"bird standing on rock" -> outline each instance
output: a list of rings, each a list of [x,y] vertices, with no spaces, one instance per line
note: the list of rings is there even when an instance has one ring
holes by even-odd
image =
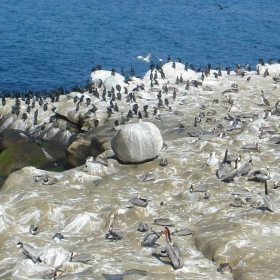
[[[30,245],[26,243],[19,242],[18,241],[17,246],[27,258],[31,259],[34,263],[38,262],[42,262],[38,253],[36,249]]]
[[[171,241],[170,232],[168,227],[164,227],[166,228],[162,231],[166,238],[166,245],[165,250],[162,251],[162,254],[166,254],[166,256],[168,256],[174,268],[175,269],[182,268],[184,263],[183,258],[181,251],[178,246],[177,243]]]
[[[264,106],[270,106],[270,102],[264,97],[264,92],[262,89],[261,92],[262,96],[261,97],[263,107]]]
[[[208,190],[207,189],[204,195],[204,199],[208,200],[209,202],[210,195],[210,191]]]
[[[29,229],[29,232],[33,235],[37,235],[39,232],[39,227],[36,225],[31,225]]]

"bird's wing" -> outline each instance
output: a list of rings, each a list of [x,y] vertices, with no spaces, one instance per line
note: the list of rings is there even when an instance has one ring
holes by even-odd
[[[175,268],[179,268],[182,267],[182,255],[180,250],[177,244],[177,243],[173,242],[175,243],[169,244],[169,242],[166,246],[166,248],[167,254],[170,259],[172,263]]]

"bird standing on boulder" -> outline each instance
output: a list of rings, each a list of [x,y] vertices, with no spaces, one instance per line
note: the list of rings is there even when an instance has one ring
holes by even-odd
[[[162,251],[162,253],[169,257],[174,268],[175,269],[182,268],[183,266],[183,259],[181,251],[178,246],[177,243],[171,241],[170,232],[168,227],[165,227],[164,231],[163,229],[163,234],[165,234],[166,240],[166,247],[164,251]]]
[[[38,262],[42,262],[36,249],[30,245],[25,243],[19,242],[18,241],[17,246],[27,258],[31,259],[34,263]]]

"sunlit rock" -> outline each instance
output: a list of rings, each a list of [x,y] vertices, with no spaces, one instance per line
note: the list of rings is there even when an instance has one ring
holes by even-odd
[[[126,163],[139,163],[147,161],[155,158],[158,154],[161,149],[163,144],[163,140],[161,134],[159,130],[153,123],[145,122],[138,123],[132,124],[127,124],[120,127],[114,136],[111,141],[111,145],[113,150],[117,156],[120,161]]]

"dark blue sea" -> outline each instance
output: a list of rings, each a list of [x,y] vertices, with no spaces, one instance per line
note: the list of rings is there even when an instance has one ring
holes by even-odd
[[[145,0],[134,1],[130,0],[76,0],[1,0],[0,5],[1,12],[0,21],[0,91],[49,90],[53,88],[63,87],[69,89],[74,86],[83,86],[89,78],[92,67],[98,64],[109,71],[113,68],[120,73],[122,66],[127,76],[132,66],[137,76],[141,77],[149,68],[149,64],[136,59],[137,54],[145,56],[149,53],[153,54],[152,60],[156,63],[158,58],[165,60],[170,53],[171,60],[176,61],[180,58],[182,62],[192,64],[196,67],[205,66],[210,62],[214,69],[220,62],[223,69],[227,66],[234,67],[236,63],[244,64],[249,63],[254,68],[260,58],[266,60],[271,59],[276,63],[280,57],[280,0],[235,0],[218,2],[210,0],[155,0],[151,1]],[[216,3],[220,4],[225,8],[221,10]]]

